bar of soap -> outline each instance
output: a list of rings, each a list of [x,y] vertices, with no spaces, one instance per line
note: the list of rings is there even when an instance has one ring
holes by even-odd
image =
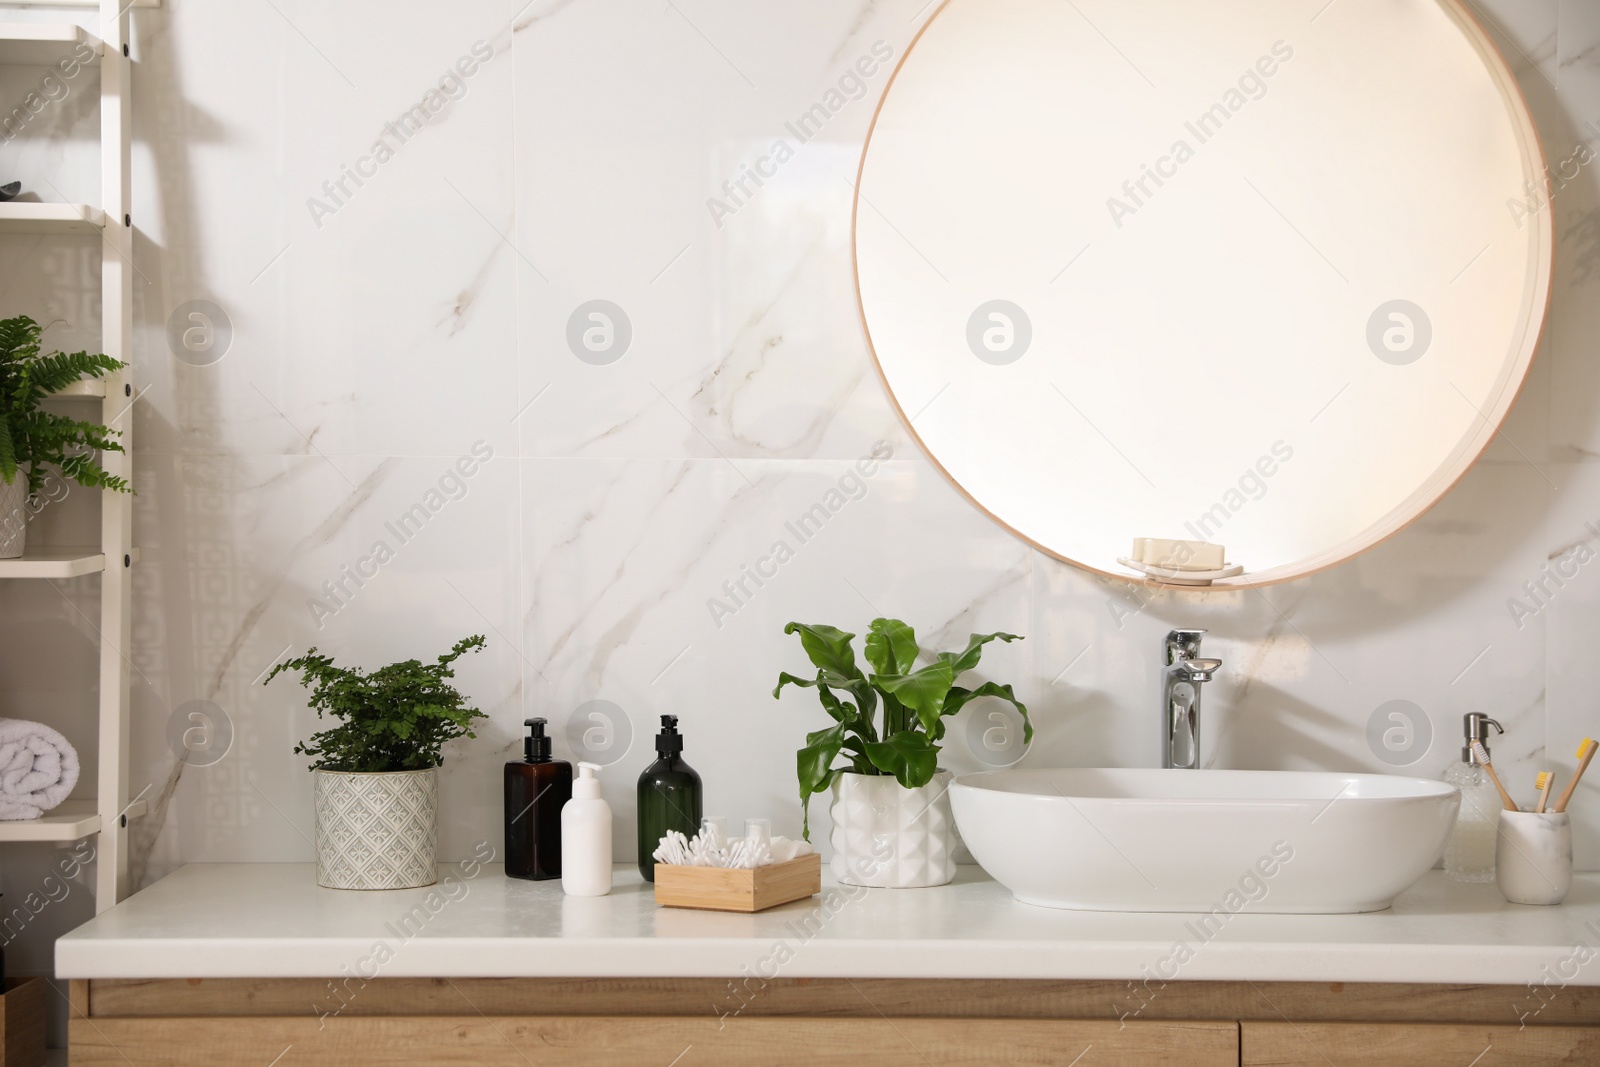
[[[1177,571],[1207,571],[1225,568],[1225,546],[1200,541],[1157,538],[1134,538],[1131,557],[1133,561]]]

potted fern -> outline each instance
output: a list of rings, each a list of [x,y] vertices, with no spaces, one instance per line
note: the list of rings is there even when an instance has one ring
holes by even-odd
[[[955,876],[954,854],[958,841],[947,791],[953,775],[937,766],[946,720],[976,698],[995,697],[1011,703],[1023,717],[1025,740],[1033,733],[1027,710],[1009,686],[987,681],[971,689],[954,684],[959,676],[977,667],[986,643],[1021,639],[1008,633],[973,634],[962,653],[940,652],[919,669],[919,650],[913,629],[897,619],[874,618],[863,646],[870,675],[858,668],[852,643],[856,635],[825,625],[789,623],[783,632],[797,635],[817,672],[813,679],[782,672],[773,694],[776,699],[787,684],[814,689],[834,725],[808,734],[797,756],[797,770],[804,815],[804,834],[809,841],[809,798],[818,793],[831,792],[831,870],[839,881],[854,885],[903,887],[943,885]]]
[[[53,352],[41,355],[41,326],[27,315],[0,320],[0,559],[20,557],[24,552],[29,498],[38,496],[45,483],[47,467],[54,466],[81,486],[132,492],[127,480],[107,473],[95,459],[95,451],[125,451],[114,439],[120,432],[96,423],[76,420],[41,409],[42,400],[84,377],[98,378],[123,368],[125,363],[103,354]]]
[[[318,885],[338,889],[399,889],[432,885],[436,880],[438,771],[444,744],[462,736],[473,738],[472,720],[483,717],[448,680],[454,677],[453,662],[469,651],[483,649],[486,638],[478,635],[461,640],[431,665],[412,659],[365,673],[357,668],[341,667],[312,647],[306,654],[275,666],[262,684],[291,669],[299,672],[313,710],[343,721],[296,745],[295,752],[313,757]]]

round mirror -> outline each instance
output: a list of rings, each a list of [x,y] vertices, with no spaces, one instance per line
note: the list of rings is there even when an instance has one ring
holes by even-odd
[[[853,220],[858,292],[869,343],[891,396],[923,449],[976,505],[1043,551],[1101,573],[1141,578],[1135,543],[1152,538],[1226,546],[1225,558],[1205,562],[1210,549],[1165,547],[1153,573],[1173,582],[1255,585],[1296,578],[1352,557],[1418,517],[1462,475],[1499,429],[1531,361],[1546,308],[1553,246],[1545,171],[1535,130],[1512,77],[1480,26],[1453,0],[946,0],[907,51],[881,102],[862,158]]]

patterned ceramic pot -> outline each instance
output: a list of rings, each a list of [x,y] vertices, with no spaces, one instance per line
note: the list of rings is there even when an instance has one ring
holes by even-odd
[[[18,471],[13,482],[9,485],[0,479],[0,560],[20,557],[24,553],[26,535],[27,503],[27,480],[26,467]]]
[[[953,775],[941,769],[925,787],[906,790],[892,777],[845,773],[836,778],[832,786],[831,872],[839,882],[860,886],[906,888],[944,885],[955,875],[955,853],[960,844],[948,794]]]
[[[382,890],[424,887],[436,883],[438,785],[437,768],[376,774],[315,770],[317,884],[336,889]]]

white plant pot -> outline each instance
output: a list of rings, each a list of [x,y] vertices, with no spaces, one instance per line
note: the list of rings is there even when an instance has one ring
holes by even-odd
[[[315,770],[317,885],[337,889],[381,890],[423,887],[436,883],[438,786],[437,767],[424,770],[374,773],[361,773]]]
[[[10,559],[22,556],[25,548],[28,492],[26,469],[19,469],[12,484],[7,484],[0,480],[0,559]]]
[[[955,853],[960,844],[948,794],[954,775],[941,769],[925,787],[906,790],[891,776],[874,776],[846,773],[836,778],[832,786],[831,871],[838,882],[861,886],[902,888],[940,886],[951,881],[955,873]]]

